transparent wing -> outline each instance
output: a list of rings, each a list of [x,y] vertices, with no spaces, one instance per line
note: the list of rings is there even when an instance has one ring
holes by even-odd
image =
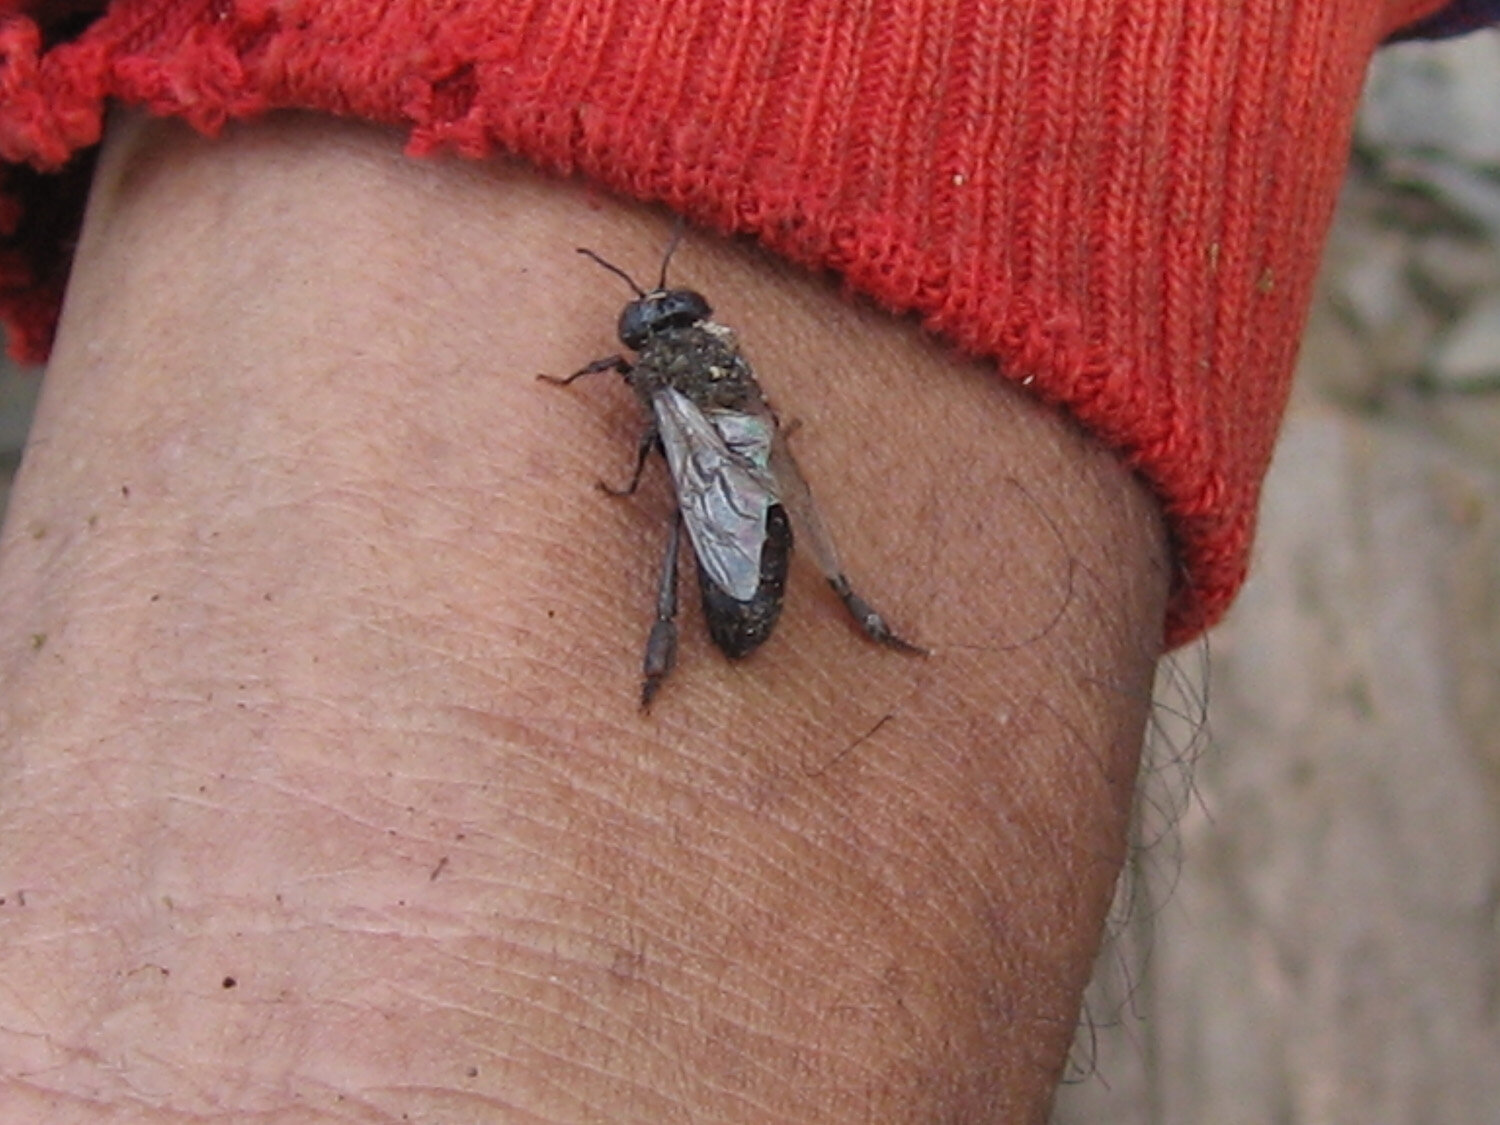
[[[704,411],[679,391],[667,388],[652,398],[657,427],[676,489],[679,506],[698,559],[713,582],[732,597],[743,602],[753,599],[760,585],[760,560],[765,539],[767,511],[779,502],[775,480],[768,466],[776,428],[772,416],[731,411]]]
[[[795,526],[823,575],[831,581],[843,578],[843,568],[834,542],[813,501],[810,488],[794,458],[785,436],[773,429],[768,465],[778,486],[778,494],[791,516]]]

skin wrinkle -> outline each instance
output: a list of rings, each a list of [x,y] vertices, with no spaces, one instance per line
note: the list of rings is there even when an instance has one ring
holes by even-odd
[[[452,1013],[456,1012],[472,1017],[478,1022],[486,1024],[495,1022],[497,1017],[494,1012],[465,1007],[439,997],[397,988],[395,993],[406,998],[432,1002],[439,1012]],[[561,1005],[550,1006],[543,1005],[543,1009],[555,1015],[571,1015],[573,1011]],[[625,1073],[617,1073],[616,1077],[629,1078]],[[493,1047],[488,1047],[492,1054],[498,1056]],[[611,1039],[607,1033],[601,1033],[606,1040]],[[528,1050],[536,1050],[535,1046],[529,1046]],[[575,993],[575,998],[584,999]]]
[[[765,1030],[758,1031],[747,1026],[744,1030],[748,1033],[756,1034],[769,1041],[792,1047],[803,1047],[807,1045],[801,1040],[797,1040]],[[648,1043],[643,1045],[649,1050],[665,1059],[670,1057],[661,1045]],[[760,1064],[762,1069],[766,1069],[768,1077],[775,1077],[768,1064]],[[579,992],[572,993],[580,999],[588,999]],[[484,1013],[477,1011],[470,1013],[481,1017]],[[751,1065],[756,1065],[752,1058]]]
[[[616,1078],[627,1077],[624,1073],[600,1066],[595,1070],[598,1074]],[[576,1101],[580,1101],[588,1104],[586,1100],[578,1095],[576,1084],[566,1087],[564,1092]],[[654,1092],[638,1083],[632,1083],[631,1087],[639,1093],[647,1096],[644,1100],[650,1100],[649,1095]]]

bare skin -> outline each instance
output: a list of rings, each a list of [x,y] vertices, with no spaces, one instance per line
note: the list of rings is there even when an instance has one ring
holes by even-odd
[[[907,658],[859,637],[808,560],[795,561],[780,630],[752,659],[732,665],[710,647],[688,588],[679,663],[647,718],[635,706],[669,502],[660,466],[624,501],[592,487],[627,477],[640,418],[629,390],[606,374],[562,390],[535,381],[611,352],[624,286],[572,252],[582,244],[649,278],[671,223],[666,217],[506,163],[411,162],[392,134],[326,119],[275,117],[208,143],[173,124],[122,116],[108,139],[39,416],[0,545],[0,1113],[5,1121],[514,1122],[1017,1122],[1046,1118],[1119,865],[1169,570],[1154,502],[1106,452],[977,364],[744,244],[691,233],[672,266],[734,326],[784,420],[856,584],[931,656]]]

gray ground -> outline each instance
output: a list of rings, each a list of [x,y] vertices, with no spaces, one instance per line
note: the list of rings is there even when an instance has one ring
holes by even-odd
[[[1143,841],[1075,1054],[1079,1075],[1060,1097],[1056,1125],[1297,1125],[1500,1124],[1500,33],[1439,45],[1410,45],[1384,52],[1370,83],[1351,172],[1304,351],[1297,394],[1266,494],[1254,574],[1228,623],[1166,668],[1140,826]],[[0,479],[7,484],[23,438],[36,380],[0,377]],[[1211,696],[1208,738],[1195,720],[1203,695]],[[1192,789],[1182,760],[1197,756]]]

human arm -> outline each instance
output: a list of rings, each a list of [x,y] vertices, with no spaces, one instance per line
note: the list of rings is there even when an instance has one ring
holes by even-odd
[[[687,616],[680,667],[648,720],[633,705],[663,520],[661,479],[633,504],[600,495],[591,481],[627,461],[636,418],[623,387],[565,396],[533,380],[607,346],[620,294],[570,252],[574,243],[655,256],[666,221],[506,165],[414,164],[379,130],[280,116],[208,144],[171,125],[124,118],[107,150],[0,562],[4,665],[3,1030],[7,1101],[38,1119],[96,1121],[130,1103],[170,1113],[266,1114],[467,1112],[556,1121],[1040,1119],[1066,1050],[1117,869],[1168,574],[1157,517],[1144,489],[1078,430],[920,335],[745,247],[692,238],[677,265],[732,318],[783,412],[801,419],[798,453],[863,585],[935,653],[920,662],[867,645],[808,566],[796,568],[779,634],[747,664],[725,663]]]

